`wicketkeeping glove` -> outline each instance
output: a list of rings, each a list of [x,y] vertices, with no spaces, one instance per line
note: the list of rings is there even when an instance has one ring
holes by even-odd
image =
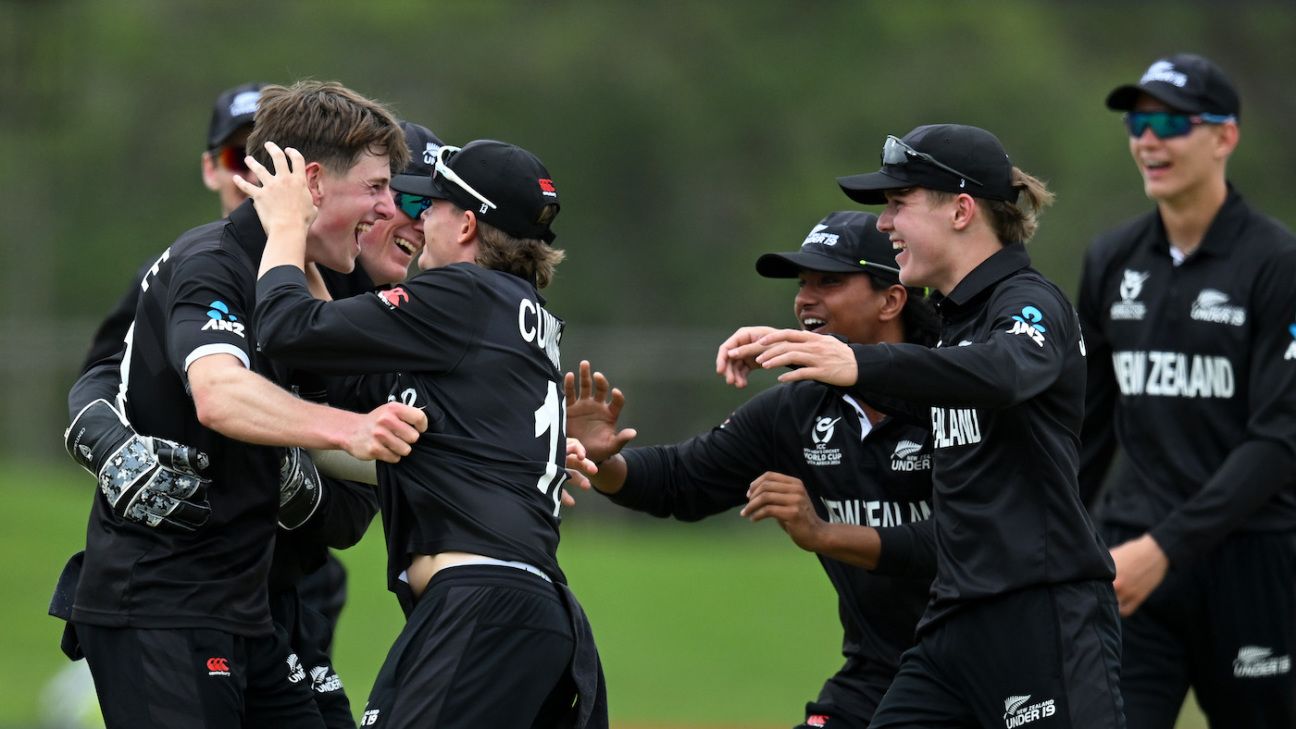
[[[115,514],[121,518],[163,530],[191,532],[202,526],[208,519],[211,509],[205,495],[209,481],[200,474],[208,467],[209,457],[196,449],[165,439],[138,435],[122,415],[105,400],[99,399],[82,408],[65,433],[65,447],[73,459],[97,478],[101,490]]]
[[[323,484],[314,463],[306,450],[299,447],[286,448],[281,463],[280,478],[279,525],[286,530],[292,530],[301,526],[314,514],[322,498]]]

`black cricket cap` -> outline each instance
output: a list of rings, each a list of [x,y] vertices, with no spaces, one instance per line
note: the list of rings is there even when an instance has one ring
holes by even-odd
[[[482,222],[488,223],[514,238],[540,240],[550,244],[557,236],[549,227],[559,208],[559,197],[554,181],[540,160],[532,153],[518,146],[495,140],[475,140],[458,149],[451,147],[441,152],[443,163],[469,186],[495,205],[490,207],[443,174],[432,175],[401,191],[450,201],[462,209],[473,211]]]
[[[1137,84],[1127,84],[1116,88],[1106,97],[1106,106],[1111,110],[1132,111],[1140,94],[1147,94],[1175,110],[1189,114],[1204,113],[1240,117],[1240,98],[1232,82],[1218,66],[1203,56],[1186,53],[1181,53],[1157,60],[1146,70]]]
[[[250,82],[226,90],[219,95],[214,103],[207,136],[207,145],[209,150],[219,147],[223,144],[240,128],[252,125],[262,90],[267,84],[259,82]]]
[[[978,198],[1016,202],[1019,190],[1013,186],[1012,164],[998,138],[982,128],[955,124],[917,126],[900,140],[917,152],[927,155],[962,175],[956,174],[919,156],[906,153],[903,163],[882,165],[880,171],[837,178],[839,185],[848,197],[863,204],[885,204],[884,191],[916,187],[954,193],[965,193]]]
[[[889,283],[899,283],[899,274],[895,261],[895,252],[888,236],[877,229],[877,215],[857,211],[840,211],[830,213],[811,229],[802,243],[799,251],[783,253],[766,253],[756,260],[756,270],[762,276],[770,278],[795,278],[803,270],[838,273],[868,273]]]
[[[416,190],[426,188],[426,180],[430,178],[437,153],[444,144],[432,131],[423,126],[406,121],[400,121],[399,124],[403,132],[409,152],[409,161],[404,169],[392,178],[390,185],[395,191],[410,194],[425,194]]]

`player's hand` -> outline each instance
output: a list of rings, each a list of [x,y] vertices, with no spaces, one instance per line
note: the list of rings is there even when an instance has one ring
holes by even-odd
[[[312,459],[305,449],[298,447],[291,447],[284,450],[280,468],[280,491],[278,521],[279,526],[287,530],[293,530],[303,525],[315,512],[322,498],[324,486]]]
[[[766,472],[753,481],[747,492],[748,503],[739,514],[753,522],[771,518],[775,519],[798,546],[809,551],[818,551],[821,533],[826,524],[816,513],[802,481],[794,477],[774,472]]]
[[[736,356],[732,353],[741,348],[750,347],[766,335],[775,331],[773,327],[761,326],[747,326],[737,330],[718,347],[716,358],[716,373],[724,377],[727,384],[742,389],[748,384],[747,376],[750,371],[759,367],[754,358],[762,349],[743,349],[744,354]]]
[[[617,421],[625,402],[624,396],[619,389],[610,387],[608,380],[602,373],[592,372],[590,362],[582,360],[579,365],[579,377],[569,372],[564,376],[564,384],[567,424],[566,431],[569,436],[579,441],[586,452],[586,457],[594,463],[602,462],[621,451],[638,433],[632,428],[617,430]]]
[[[137,435],[122,415],[105,400],[98,399],[83,408],[65,432],[65,447],[74,460],[95,476],[114,514],[123,519],[167,531],[193,532],[207,521],[211,509],[206,497],[209,480],[201,476],[209,461],[207,455],[193,448],[164,439]]]
[[[361,417],[344,446],[344,450],[354,457],[363,460],[379,460],[394,464],[412,451],[411,445],[417,441],[420,434],[426,430],[428,423],[426,415],[422,409],[395,402],[387,402]]]
[[[1110,550],[1116,569],[1116,576],[1113,584],[1117,597],[1120,614],[1127,617],[1133,614],[1164,579],[1169,566],[1168,558],[1150,534],[1145,535],[1121,544]]]
[[[305,171],[306,163],[301,153],[293,148],[282,149],[273,142],[266,142],[265,147],[271,158],[274,169],[273,175],[250,155],[244,158],[248,168],[260,182],[258,186],[236,175],[232,178],[237,187],[252,199],[259,218],[266,232],[298,233],[304,235],[319,213],[308,185]]]
[[[846,343],[835,337],[799,330],[783,329],[767,334],[751,345],[737,348],[734,352],[737,356],[754,357],[755,362],[765,369],[790,367],[795,368],[778,376],[778,381],[783,382],[814,380],[836,386],[850,386],[856,383],[858,376],[858,369],[854,353]]]

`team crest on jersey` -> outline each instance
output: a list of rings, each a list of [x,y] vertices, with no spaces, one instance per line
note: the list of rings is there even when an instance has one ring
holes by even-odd
[[[1006,729],[1012,729],[1053,716],[1056,712],[1056,707],[1054,699],[1048,699],[1032,702],[1032,695],[1008,696],[1004,701],[1005,705],[1004,721]]]
[[[931,453],[921,453],[922,445],[910,440],[901,440],[897,444],[891,458],[891,466],[893,471],[923,471],[931,469]]]
[[[835,426],[842,418],[820,417],[815,419],[810,433],[814,448],[803,448],[804,457],[808,465],[817,466],[835,466],[840,464],[842,457],[840,449],[827,446],[835,434]]]
[[[244,324],[240,322],[237,316],[232,314],[228,306],[223,301],[217,300],[210,303],[207,313],[208,321],[201,327],[202,331],[224,331],[232,333],[240,337],[245,337],[244,330]]]
[[[1121,300],[1112,304],[1109,317],[1113,320],[1142,320],[1146,314],[1146,305],[1137,300],[1142,292],[1143,284],[1150,278],[1150,273],[1125,269],[1118,291]]]
[[[1229,295],[1221,291],[1207,288],[1200,291],[1196,299],[1191,306],[1190,315],[1193,320],[1211,323],[1225,324],[1239,327],[1246,323],[1246,308],[1229,304]]]

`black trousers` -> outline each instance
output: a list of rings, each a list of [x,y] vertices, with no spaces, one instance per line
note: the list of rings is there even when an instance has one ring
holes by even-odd
[[[106,728],[123,729],[190,727],[197,729],[323,729],[324,723],[310,693],[308,680],[293,681],[294,670],[288,659],[287,637],[281,630],[270,636],[250,638],[210,629],[166,629],[110,628],[79,623],[73,626],[92,673]]]
[[[904,727],[1015,729],[1122,729],[1125,724],[1118,684],[1120,653],[1119,617],[1111,584],[1092,581],[1064,585],[1039,587],[971,603],[939,623],[924,630],[917,646],[903,655],[899,672],[874,716],[872,729]]]
[[[851,656],[839,671],[825,683],[817,700],[806,704],[804,721],[796,729],[867,729],[880,701],[895,677],[895,666],[868,660],[860,656]]]
[[[526,572],[506,566],[453,566],[437,572],[418,601],[380,670],[359,725],[364,729],[407,729],[417,727],[498,729],[563,726],[578,696],[571,669],[577,643],[561,587]]]
[[[1190,685],[1212,729],[1267,727],[1296,727],[1296,676],[1292,670],[1292,657],[1296,649],[1296,535],[1287,533],[1234,534],[1214,550],[1186,566],[1172,566],[1163,582],[1134,614],[1123,620],[1124,651],[1121,682],[1130,726],[1140,729],[1169,729],[1174,726]],[[1104,536],[1113,547],[1142,533],[1110,527]]]
[[[333,634],[333,626],[327,617],[319,613],[294,589],[270,593],[271,614],[277,629],[282,629],[287,636],[291,656],[289,660],[294,670],[290,674],[290,678],[305,683],[310,689],[327,729],[355,729],[356,725],[348,698],[340,678],[335,671],[328,650]]]

